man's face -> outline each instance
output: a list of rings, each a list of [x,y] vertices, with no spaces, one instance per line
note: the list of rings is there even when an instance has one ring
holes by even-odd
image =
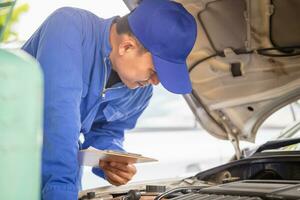
[[[122,53],[117,55],[114,59],[111,59],[114,69],[118,74],[123,83],[129,88],[132,89],[145,86],[149,84],[158,85],[159,81],[153,65],[151,53],[140,50],[139,48],[133,48],[129,47],[128,49],[124,49]]]

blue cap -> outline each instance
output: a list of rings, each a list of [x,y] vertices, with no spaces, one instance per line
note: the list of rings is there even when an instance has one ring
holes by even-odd
[[[194,45],[197,33],[196,23],[194,17],[180,4],[172,1],[164,0],[143,0],[138,7],[133,10],[128,17],[129,26],[136,37],[152,55],[154,66],[160,82],[168,91],[179,94],[186,94],[191,92],[192,88],[186,61],[187,57]]]

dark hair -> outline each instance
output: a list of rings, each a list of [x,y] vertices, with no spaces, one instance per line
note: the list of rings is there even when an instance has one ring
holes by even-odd
[[[129,25],[128,18],[128,14],[122,17],[116,17],[113,22],[116,23],[116,27],[118,35],[119,34],[124,34],[133,35],[133,34]]]
[[[142,44],[135,36],[132,31],[129,25],[128,18],[128,14],[122,17],[117,17],[114,19],[114,23],[116,23],[116,30],[119,35],[123,34],[127,34],[135,39],[143,52],[147,52],[148,51]]]

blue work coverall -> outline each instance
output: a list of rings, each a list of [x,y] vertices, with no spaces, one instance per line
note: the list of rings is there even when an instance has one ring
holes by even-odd
[[[84,135],[83,149],[92,146],[99,149],[123,150],[122,145],[124,138],[124,130],[134,128],[138,118],[146,107],[152,95],[152,86],[130,90],[121,82],[114,85],[110,88],[105,88],[111,69],[109,57],[111,50],[109,39],[110,29],[113,18],[104,20],[85,10],[74,8],[66,7],[59,9],[49,16],[41,26],[25,44],[22,48],[34,57],[40,62],[44,76],[44,127],[42,157],[42,200],[74,200],[78,198],[78,192],[80,184],[80,167],[78,161],[78,152],[80,148],[79,139],[80,132]],[[103,177],[103,171],[95,167],[92,172]]]

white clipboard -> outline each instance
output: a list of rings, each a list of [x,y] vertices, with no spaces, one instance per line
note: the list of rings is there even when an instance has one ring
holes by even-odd
[[[79,153],[78,157],[80,164],[80,165],[84,166],[99,167],[99,160],[113,161],[118,162],[131,164],[136,163],[154,162],[159,160],[153,158],[145,157],[139,154],[129,153],[125,152],[121,152],[109,150],[101,150],[91,147],[89,148],[84,150],[80,150]]]

